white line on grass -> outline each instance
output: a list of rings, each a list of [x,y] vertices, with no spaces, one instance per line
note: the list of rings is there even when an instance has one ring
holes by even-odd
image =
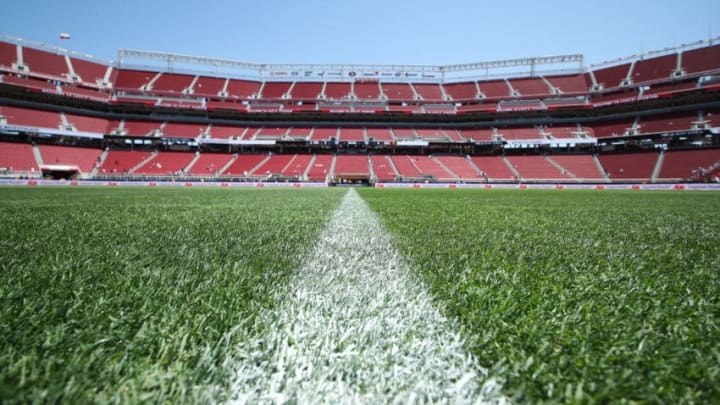
[[[445,402],[452,403],[507,402],[499,393],[500,386],[464,349],[456,325],[448,320],[432,306],[428,293],[413,275],[373,213],[355,191],[351,188],[286,290],[278,291],[277,307],[260,321],[258,337],[244,342],[239,349],[239,358],[231,394],[231,402],[364,403],[368,402],[387,403]]]

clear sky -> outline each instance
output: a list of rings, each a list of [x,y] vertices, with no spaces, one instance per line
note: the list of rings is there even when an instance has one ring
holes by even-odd
[[[167,1],[145,0],[17,0],[5,2],[0,11],[0,33],[61,46],[115,61],[119,48],[160,51],[264,63],[430,64],[437,65],[582,52],[588,65],[640,53],[720,35],[720,0],[559,0],[555,1],[417,0],[301,0],[179,0]],[[72,34],[71,40],[61,42],[58,38],[60,31]]]

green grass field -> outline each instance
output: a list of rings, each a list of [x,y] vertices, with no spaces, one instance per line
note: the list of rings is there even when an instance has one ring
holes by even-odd
[[[720,394],[720,197],[717,193],[500,190],[365,190],[358,190],[394,238],[397,247],[426,284],[437,305],[449,318],[458,318],[467,347],[502,382],[504,394],[520,402],[719,402]],[[256,316],[275,307],[271,292],[287,284],[345,193],[343,189],[202,189],[80,188],[0,188],[0,402],[201,402],[225,400],[236,349],[247,336],[260,334]]]
[[[470,348],[498,377],[506,379],[505,393],[520,402],[629,401],[718,403],[720,396],[720,195],[712,193],[496,190],[489,192],[466,190],[365,190],[360,194],[380,216],[395,238],[397,245],[423,277],[434,296],[450,317],[460,318]]]
[[[259,311],[268,310],[274,303],[269,300],[269,290],[286,281],[339,202],[341,190],[99,189],[4,189],[0,193],[0,402],[53,402],[60,399],[68,403],[111,402],[195,402],[221,398],[233,370],[228,369],[234,350]]]

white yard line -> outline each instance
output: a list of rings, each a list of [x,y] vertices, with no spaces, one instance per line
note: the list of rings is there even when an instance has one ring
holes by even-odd
[[[411,272],[376,216],[351,188],[286,290],[278,291],[277,307],[259,322],[266,331],[242,344],[231,395],[232,403],[276,402],[319,403],[425,403],[430,402],[461,403],[506,402],[496,381],[487,378],[486,371],[464,349],[455,323],[449,321],[433,307],[427,291]]]

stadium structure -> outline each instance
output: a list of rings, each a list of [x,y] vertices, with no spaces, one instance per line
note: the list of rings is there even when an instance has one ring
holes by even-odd
[[[320,65],[262,64],[195,56],[122,49],[114,62],[56,47],[4,35],[0,39],[0,178],[33,181],[46,178],[100,181],[249,183],[393,185],[398,184],[500,185],[507,184],[597,185],[715,183],[720,175],[720,48],[715,38],[586,67],[581,54],[523,58],[453,65]]]

